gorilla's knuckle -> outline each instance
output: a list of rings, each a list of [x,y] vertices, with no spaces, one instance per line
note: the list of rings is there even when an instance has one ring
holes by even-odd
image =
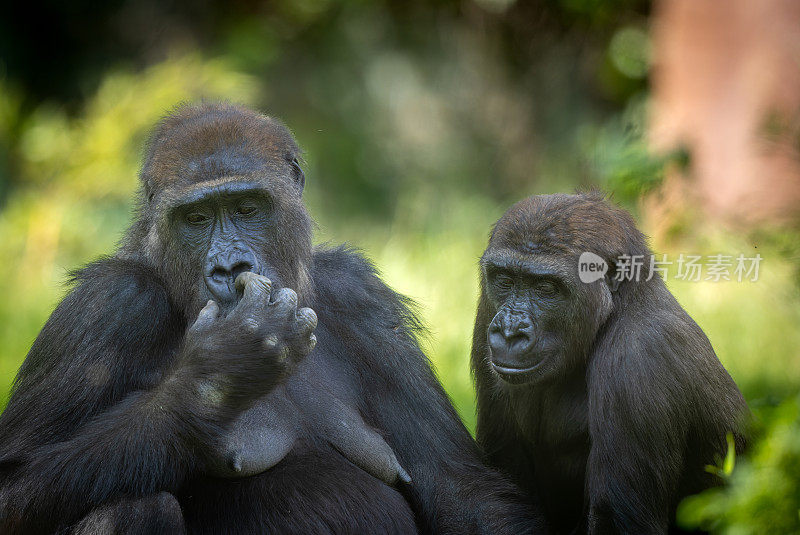
[[[273,350],[278,347],[279,341],[277,334],[272,334],[265,337],[262,343],[266,350]]]
[[[296,314],[299,330],[304,331],[313,331],[317,327],[318,321],[317,315],[313,309],[306,307],[298,310]]]
[[[277,353],[276,360],[278,363],[284,366],[288,366],[291,362],[291,349],[287,346],[282,346]]]
[[[260,329],[260,322],[252,316],[247,316],[241,320],[241,325],[244,331],[251,334],[257,333]]]
[[[275,303],[283,306],[290,307],[296,306],[298,298],[296,293],[293,289],[289,288],[280,288],[275,294],[274,299]]]

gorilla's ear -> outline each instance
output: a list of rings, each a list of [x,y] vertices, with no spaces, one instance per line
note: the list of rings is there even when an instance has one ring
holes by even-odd
[[[303,191],[305,182],[305,176],[297,158],[295,157],[291,157],[290,162],[292,169],[293,178],[301,193]]]
[[[611,292],[614,293],[617,291],[622,281],[615,276],[613,277],[607,277],[607,284]]]
[[[154,189],[150,180],[146,178],[143,182],[143,189],[145,198],[149,204],[154,200],[155,194]]]
[[[618,269],[615,263],[611,263],[608,270],[605,275],[605,280],[608,287],[611,293],[615,293],[618,289],[622,281],[623,280],[617,277]]]

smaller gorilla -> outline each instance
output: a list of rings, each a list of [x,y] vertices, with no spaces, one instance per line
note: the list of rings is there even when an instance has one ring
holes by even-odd
[[[733,431],[738,452],[745,446],[739,429],[748,409],[740,392],[717,358],[706,336],[669,292],[661,278],[649,272],[651,254],[629,214],[608,204],[600,194],[534,196],[516,204],[497,222],[481,260],[481,292],[474,331],[471,362],[477,385],[477,438],[492,464],[505,470],[530,492],[540,497],[550,529],[558,533],[575,532],[664,533],[673,528],[674,511],[681,498],[719,482],[703,468],[726,453],[726,434]],[[579,258],[586,251],[600,257],[609,269],[596,280],[584,283],[579,276]],[[645,259],[640,277],[622,277],[624,257]]]

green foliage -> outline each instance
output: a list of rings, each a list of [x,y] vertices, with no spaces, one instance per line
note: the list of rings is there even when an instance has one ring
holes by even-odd
[[[648,103],[646,96],[640,95],[629,101],[626,107],[620,115],[613,117],[601,124],[588,123],[581,126],[577,132],[579,154],[588,180],[592,183],[601,185],[605,191],[614,192],[615,200],[631,208],[635,207],[638,200],[661,184],[666,170],[671,166],[682,169],[688,165],[688,155],[684,150],[680,149],[664,154],[654,154],[648,146],[645,138],[647,109]]]
[[[761,440],[757,442],[747,457],[731,472],[726,471],[727,486],[706,491],[683,501],[677,514],[683,526],[711,530],[715,533],[730,535],[757,535],[765,533],[800,534],[800,397],[786,401],[777,408],[762,411],[765,429]]]
[[[707,465],[705,468],[706,471],[723,479],[726,479],[730,477],[735,467],[736,453],[733,433],[729,432],[726,436],[726,441],[727,449],[725,457],[719,465]]]

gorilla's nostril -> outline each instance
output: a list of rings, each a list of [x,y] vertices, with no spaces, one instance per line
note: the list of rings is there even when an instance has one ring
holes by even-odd
[[[510,333],[506,333],[506,337],[509,342],[517,340],[526,339],[528,338],[528,334],[523,331],[518,330]]]
[[[218,265],[212,268],[209,276],[213,281],[222,283],[235,280],[238,275],[245,272],[253,270],[253,265],[246,261],[240,261],[230,267],[222,265]]]
[[[210,274],[210,278],[216,282],[224,282],[225,279],[229,277],[229,272],[221,267],[214,267]]]
[[[508,328],[503,331],[503,335],[508,341],[510,343],[515,340],[522,338],[527,338],[528,334],[523,329],[514,327],[515,328]]]
[[[234,280],[242,273],[254,270],[253,269],[253,266],[250,262],[242,261],[235,264],[231,269],[231,275]]]

